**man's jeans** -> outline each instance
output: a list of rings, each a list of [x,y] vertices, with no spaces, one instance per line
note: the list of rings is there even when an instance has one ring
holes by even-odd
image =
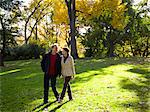
[[[45,103],[48,102],[48,98],[49,86],[49,81],[50,79],[51,83],[52,90],[57,100],[59,96],[59,95],[56,89],[56,77],[51,77],[47,74],[45,74],[44,77],[44,101]]]

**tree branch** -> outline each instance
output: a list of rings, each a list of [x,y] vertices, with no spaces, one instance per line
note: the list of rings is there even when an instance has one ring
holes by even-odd
[[[27,42],[31,36],[33,32],[35,27],[39,21],[45,17],[48,13],[45,13],[41,18],[37,19],[31,30],[31,32],[28,38],[27,37]]]
[[[27,44],[27,39],[28,41],[26,32],[27,30],[27,25],[31,17],[40,6],[40,3],[44,0],[40,0],[37,5],[28,17],[25,23],[25,40]]]
[[[75,11],[77,12],[84,13],[84,14],[86,13],[85,12],[78,10]],[[85,14],[89,15],[91,16],[92,15],[88,13]]]

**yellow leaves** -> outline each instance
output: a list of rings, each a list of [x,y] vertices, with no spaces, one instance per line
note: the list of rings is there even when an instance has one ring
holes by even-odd
[[[122,0],[76,0],[76,8],[80,14],[80,16],[84,17],[86,20],[97,17],[102,16],[106,18],[112,18],[112,22],[111,20],[110,22],[114,28],[121,29],[122,29],[126,26],[126,22],[125,22],[127,18],[124,15],[125,11],[127,10],[126,8],[126,4],[122,4]]]
[[[92,10],[92,6],[91,8],[92,4],[91,6],[92,3],[90,2],[87,1],[89,0],[77,0],[76,3],[76,9],[82,12],[87,12],[84,14],[88,13],[86,14],[90,14]]]
[[[51,12],[52,7],[51,9],[52,5],[52,0],[35,0],[31,1],[31,3],[29,5],[29,10],[32,12],[30,13],[35,12],[33,15],[34,19],[35,17],[36,19],[41,17],[49,12]]]
[[[102,2],[95,1],[93,5],[93,9],[92,12],[93,16],[97,16],[97,14],[102,14],[102,13],[104,6],[102,3]]]
[[[68,15],[67,7],[64,1],[65,0],[54,0],[53,5],[53,22],[56,24],[62,24],[63,23],[68,24],[69,20]]]
[[[125,16],[121,16],[115,15],[117,16],[113,16],[113,20],[111,22],[112,26],[117,29],[121,29],[119,30],[125,29],[123,28],[127,25],[129,18],[129,16],[123,17]]]
[[[33,0],[35,1],[31,1],[29,5],[29,6],[32,11],[34,7],[35,9],[35,6],[37,6],[40,0]]]
[[[108,17],[113,19],[110,22],[114,28],[120,29],[124,28],[126,24],[125,22],[127,19],[124,15],[125,11],[127,10],[126,8],[126,4],[122,4],[122,0],[76,0],[76,7],[78,20],[82,19],[83,18],[88,21],[89,19],[102,16],[106,18]],[[62,24],[62,23],[67,25],[69,24],[69,20],[67,7],[65,1],[66,0],[42,0],[42,7],[46,6],[46,4],[51,3],[53,3],[52,4],[48,10],[45,10],[47,13],[49,9],[49,12],[53,11],[53,15],[52,17],[54,24],[58,24],[56,25]],[[37,5],[40,0],[33,0],[35,1],[31,3],[30,8],[32,9]],[[36,16],[40,14],[41,7],[37,12],[35,16]]]
[[[126,5],[124,4],[119,4],[121,5],[117,5],[119,6],[115,8],[117,9],[113,11],[112,22],[111,23],[113,27],[118,29],[122,29],[126,26],[128,21],[127,22],[128,18],[127,15],[125,18],[124,14],[127,9],[126,10]]]

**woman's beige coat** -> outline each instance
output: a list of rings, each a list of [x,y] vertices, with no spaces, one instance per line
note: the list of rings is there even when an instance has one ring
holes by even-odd
[[[64,58],[62,55],[61,64],[61,72],[64,77],[69,76],[74,76],[75,72],[74,61],[72,57],[72,56],[69,55],[64,64]]]

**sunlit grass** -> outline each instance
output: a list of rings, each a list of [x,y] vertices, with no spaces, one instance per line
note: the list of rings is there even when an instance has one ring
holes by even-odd
[[[21,71],[21,69],[14,69],[16,70],[12,70],[0,73],[0,75],[5,75],[6,74],[13,73]]]
[[[35,60],[17,61],[15,65],[14,62],[6,62],[6,68],[3,68],[0,78],[2,87],[1,88],[2,92],[0,98],[1,98],[1,102],[0,110],[5,111],[19,112],[22,111],[43,111],[44,109],[48,109],[48,111],[67,112],[128,112],[148,112],[150,104],[150,90],[149,86],[150,84],[150,75],[149,60],[142,58],[135,58],[123,59],[113,58],[111,59],[102,59],[80,60],[76,60],[76,71],[77,73],[74,80],[71,81],[73,96],[74,100],[69,102],[68,101],[67,94],[62,104],[56,102],[53,94],[50,87],[49,99],[49,103],[46,105],[41,105],[43,102],[43,74],[40,67],[40,60]],[[63,79],[58,79],[57,84],[58,91],[61,92],[63,83]]]

